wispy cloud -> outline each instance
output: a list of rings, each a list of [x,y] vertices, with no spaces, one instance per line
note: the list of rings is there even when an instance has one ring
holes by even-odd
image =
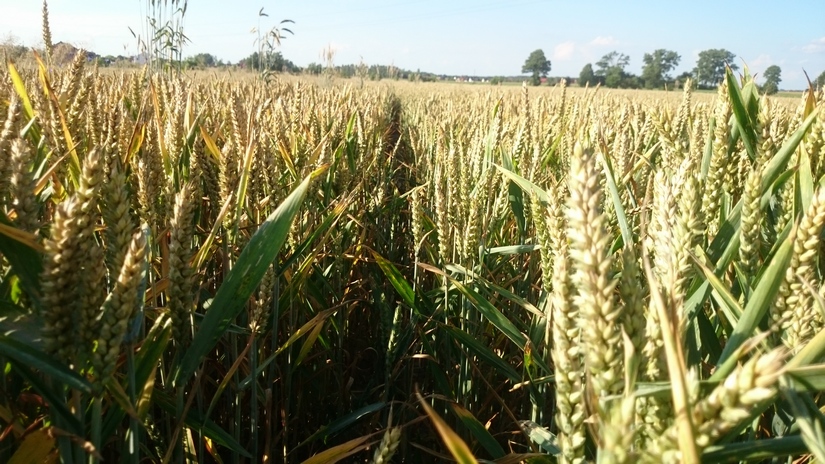
[[[621,43],[612,36],[598,36],[588,42],[584,43],[577,43],[571,40],[562,42],[555,46],[553,50],[552,59],[558,61],[573,61],[577,59],[591,60],[603,53],[603,48],[614,46]]]
[[[571,41],[566,41],[555,46],[553,53],[553,59],[559,61],[565,61],[569,60],[573,57],[576,47],[575,42]]]
[[[820,37],[820,38],[813,40],[801,48],[806,53],[814,54],[825,53],[825,37]]]
[[[773,63],[771,56],[767,54],[761,54],[755,59],[751,60],[748,64],[749,67],[753,69],[761,69],[765,68]]]
[[[590,42],[590,45],[597,46],[609,46],[618,44],[618,41],[612,36],[598,36]]]

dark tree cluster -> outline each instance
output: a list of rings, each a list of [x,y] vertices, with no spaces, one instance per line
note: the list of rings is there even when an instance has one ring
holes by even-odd
[[[697,88],[713,89],[724,80],[726,66],[735,71],[739,69],[735,61],[736,55],[726,49],[711,49],[700,52],[694,68],[675,77],[670,74],[680,64],[681,56],[673,50],[659,49],[643,55],[642,76],[636,76],[625,71],[631,59],[626,55],[613,50],[594,64],[588,63],[582,69],[578,80],[579,86],[593,86],[597,84],[611,88],[639,88],[654,89],[677,88],[682,86],[689,78]],[[773,64],[764,71],[764,83],[760,88],[763,93],[772,94],[778,92],[781,79],[781,68]],[[818,79],[819,85],[825,84],[825,71]]]
[[[265,54],[261,55],[257,52],[253,52],[252,54],[238,62],[239,67],[261,71],[286,72],[295,73],[300,72],[300,68],[289,60],[284,58],[280,52],[276,52],[271,54]]]
[[[522,73],[531,73],[531,81],[532,85],[540,85],[541,81],[541,77],[546,77],[551,69],[551,62],[546,57],[542,49],[537,49],[531,53],[525,62],[522,68]]]

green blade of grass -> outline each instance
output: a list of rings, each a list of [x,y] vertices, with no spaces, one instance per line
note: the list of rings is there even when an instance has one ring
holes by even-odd
[[[512,211],[516,220],[519,232],[519,236],[523,237],[526,231],[526,222],[524,208],[524,201],[522,189],[516,183],[511,180],[508,184],[508,197]],[[501,156],[503,167],[511,172],[515,172],[515,166],[511,157],[503,149],[501,152]]]
[[[365,417],[377,412],[389,405],[385,402],[377,402],[352,411],[322,427],[308,438],[293,448],[293,450],[300,448],[307,444],[319,439],[325,440],[330,437],[339,433],[347,429],[357,422]]]
[[[711,446],[706,449],[702,456],[703,462],[708,463],[749,462],[770,460],[771,458],[803,454],[807,452],[807,448],[801,436],[789,436],[778,438]]]
[[[787,138],[785,142],[764,168],[761,185],[761,190],[764,194],[779,176],[785,171],[788,162],[795,151],[816,119],[818,110],[814,110],[799,127],[794,134]]]
[[[247,301],[259,284],[267,269],[275,259],[287,237],[293,221],[303,201],[313,176],[309,175],[303,181],[265,221],[251,238],[216,294],[213,301],[172,379],[172,384],[176,386],[185,384],[208,353],[218,342],[226,329],[244,308]]]
[[[707,281],[712,288],[715,299],[728,319],[731,325],[735,325],[741,316],[742,310],[736,298],[731,294],[729,289],[719,277],[699,259],[692,255],[691,256],[695,263],[702,271]]]
[[[748,302],[745,309],[724,349],[719,361],[721,365],[749,338],[755,335],[756,330],[771,305],[784,277],[793,252],[793,240],[786,240],[780,247],[775,255],[767,265]],[[710,379],[721,380],[730,373],[726,369],[719,368]]]
[[[605,145],[600,153],[599,158],[602,162],[607,185],[614,208],[614,212],[621,232],[624,244],[633,244],[633,237],[621,199],[614,175],[612,166],[609,159],[605,154],[609,151]]]
[[[30,384],[32,390],[41,395],[50,408],[52,417],[62,419],[61,426],[67,428],[69,432],[76,434],[82,434],[83,427],[80,422],[71,411],[63,398],[43,381],[40,375],[34,372],[28,365],[10,357],[9,358],[13,371],[17,373]],[[0,353],[5,356],[7,353]]]
[[[545,190],[528,180],[508,169],[496,164],[494,166],[506,177],[516,184],[528,193],[535,194],[542,203],[547,204],[551,203],[551,199]]]
[[[220,427],[208,418],[201,417],[200,412],[196,409],[190,409],[184,420],[184,425],[200,432],[206,437],[211,439],[216,443],[246,458],[251,458],[251,454],[227,432]],[[156,390],[152,397],[152,403],[158,406],[167,414],[174,415],[176,411],[174,400],[164,393]]]
[[[158,319],[147,334],[135,356],[135,390],[140,392],[137,405],[135,405],[139,417],[143,420],[151,403],[151,395],[154,388],[153,375],[164,352],[171,338],[172,329],[170,319],[164,316]],[[111,436],[127,414],[122,408],[110,407],[107,412],[103,422],[102,435],[104,440]]]
[[[748,92],[742,92],[730,67],[726,67],[726,83],[728,87],[732,108],[738,128],[739,136],[742,141],[748,155],[752,163],[757,158],[756,141],[756,135],[754,127],[754,116],[749,112]]]
[[[16,235],[10,235],[21,231],[12,227],[11,223],[2,211],[0,211],[0,225],[9,226],[0,231],[0,255],[4,256],[12,268],[12,272],[19,277],[21,285],[27,294],[34,308],[39,312],[41,308],[39,299],[40,291],[40,275],[42,271],[43,256],[36,247],[37,243],[32,240],[15,239]]]
[[[522,378],[520,374],[509,364],[487,347],[476,339],[476,338],[457,328],[448,326],[442,326],[442,329],[462,345],[477,356],[481,360],[487,363],[515,384],[521,382]]]
[[[349,441],[340,445],[335,446],[319,453],[302,462],[302,464],[334,464],[360,451],[368,446],[369,436],[364,436]]]
[[[452,280],[451,283],[460,292],[465,295],[468,299],[479,311],[484,317],[513,342],[517,345],[520,350],[524,350],[528,339],[516,326],[493,305],[489,301],[473,290],[456,281]],[[533,362],[547,374],[552,372],[541,357],[533,357]]]
[[[801,436],[807,447],[809,452],[816,458],[816,462],[825,462],[825,431],[823,431],[823,416],[815,402],[811,398],[809,394],[799,392],[792,388],[788,388],[787,381],[780,381],[784,385],[781,389],[783,395],[787,402],[790,406],[795,420],[795,424],[798,428]]]
[[[412,287],[394,265],[374,251],[372,251],[373,256],[380,268],[383,272],[404,302],[420,314],[416,305],[415,293]]]
[[[478,462],[467,445],[444,421],[430,406],[423,398],[420,393],[416,392],[416,397],[435,427],[436,431],[455,460],[460,464],[478,464]]]
[[[488,453],[495,459],[497,459],[505,456],[505,451],[480,421],[468,410],[462,406],[456,403],[451,403],[450,406],[452,411],[459,419]]]
[[[92,393],[92,385],[77,373],[58,361],[53,357],[43,352],[30,347],[19,341],[6,336],[0,335],[0,354],[8,358],[17,361],[22,365],[35,368],[53,380],[68,387],[88,394]]]

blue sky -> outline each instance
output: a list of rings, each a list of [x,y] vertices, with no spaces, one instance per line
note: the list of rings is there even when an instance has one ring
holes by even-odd
[[[821,0],[753,1],[703,1],[682,2],[595,0],[581,2],[546,0],[382,0],[190,0],[183,30],[191,40],[184,55],[206,52],[233,63],[255,51],[253,28],[258,27],[260,8],[270,16],[261,18],[260,29],[268,30],[284,18],[296,21],[290,28],[295,32],[282,43],[282,54],[300,66],[322,61],[321,51],[329,46],[336,51],[334,63],[394,64],[401,68],[451,74],[484,75],[517,75],[530,52],[540,47],[552,62],[551,75],[577,76],[583,66],[614,50],[630,55],[629,72],[640,73],[643,55],[658,48],[674,50],[683,57],[676,73],[692,69],[700,51],[711,48],[725,48],[736,54],[740,67],[743,59],[755,73],[775,63],[782,68],[782,88],[801,89],[805,84],[803,68],[812,79],[825,69],[825,19]],[[101,54],[136,54],[137,45],[128,28],[140,33],[145,23],[146,0],[53,0],[49,2],[53,40],[72,42]],[[40,0],[0,0],[0,40],[10,34],[26,45],[40,42]]]

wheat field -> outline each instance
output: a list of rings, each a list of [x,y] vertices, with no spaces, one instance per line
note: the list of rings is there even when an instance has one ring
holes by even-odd
[[[820,240],[825,219],[825,93],[812,90],[795,99],[761,97],[750,76],[729,74],[715,95],[684,92],[608,92],[603,89],[530,88],[290,79],[261,80],[248,76],[167,74],[148,71],[98,71],[80,54],[63,69],[38,56],[36,66],[0,68],[0,423],[0,462],[233,462],[490,462],[505,463],[822,462],[825,456],[821,391],[825,388],[825,248]]]

